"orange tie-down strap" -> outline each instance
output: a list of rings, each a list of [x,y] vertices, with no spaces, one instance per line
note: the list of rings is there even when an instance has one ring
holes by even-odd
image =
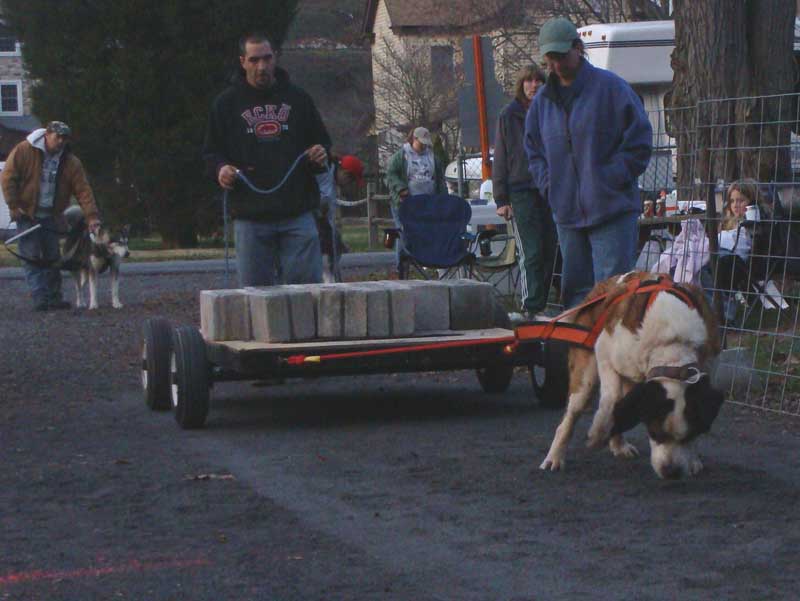
[[[650,294],[646,309],[651,306],[659,292],[666,292],[676,296],[690,307],[695,309],[695,304],[689,295],[677,285],[668,276],[661,276],[656,280],[642,281],[638,279],[634,279],[628,282],[627,289],[624,293],[614,298],[604,310],[591,328],[571,323],[561,323],[557,321],[566,315],[576,313],[581,309],[599,302],[605,299],[607,295],[597,297],[546,322],[536,322],[519,326],[515,329],[519,342],[537,340],[559,340],[578,345],[591,350],[609,317],[611,308],[615,305],[635,294]]]

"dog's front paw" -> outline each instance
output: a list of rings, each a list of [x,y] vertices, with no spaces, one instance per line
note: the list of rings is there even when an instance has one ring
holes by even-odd
[[[120,309],[124,307],[124,306],[121,302],[117,301],[112,301],[112,307],[115,309]]]
[[[702,462],[699,457],[695,457],[689,461],[689,472],[692,476],[696,475],[703,470],[703,466]]]
[[[609,447],[612,453],[615,457],[626,459],[632,459],[639,456],[639,452],[636,446],[624,440],[620,440],[616,437],[612,437],[609,443]]]
[[[541,471],[542,470],[559,471],[564,469],[565,463],[564,458],[553,453],[549,453],[545,459],[540,466]]]
[[[97,310],[99,307],[97,303],[92,303],[94,304],[90,304],[88,308],[90,310]]]

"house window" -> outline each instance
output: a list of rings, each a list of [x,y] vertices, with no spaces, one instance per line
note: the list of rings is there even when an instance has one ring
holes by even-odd
[[[431,74],[435,89],[440,90],[450,89],[454,82],[454,71],[453,67],[454,51],[453,46],[431,46]]]
[[[0,81],[0,115],[22,115],[21,81]]]
[[[6,53],[17,54],[17,43],[15,37],[0,35],[0,53]]]
[[[0,19],[0,56],[20,56],[20,50],[18,41],[13,31]]]

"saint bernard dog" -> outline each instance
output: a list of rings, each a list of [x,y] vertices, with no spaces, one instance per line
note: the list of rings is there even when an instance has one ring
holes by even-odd
[[[607,444],[616,457],[631,458],[638,455],[638,449],[623,439],[623,434],[641,422],[647,429],[651,451],[651,464],[659,478],[672,479],[697,474],[703,466],[692,445],[696,438],[710,429],[724,399],[723,394],[710,386],[709,368],[711,361],[721,352],[717,321],[701,290],[695,286],[670,283],[675,289],[638,294],[628,293],[637,282],[652,282],[658,275],[644,272],[632,272],[597,284],[582,307],[564,320],[590,328],[605,318],[593,351],[573,345],[569,352],[569,394],[567,408],[541,469],[556,471],[564,468],[566,450],[577,419],[586,409],[598,385],[600,389],[599,405],[588,433],[588,446],[595,448]],[[585,304],[604,295],[601,301]]]

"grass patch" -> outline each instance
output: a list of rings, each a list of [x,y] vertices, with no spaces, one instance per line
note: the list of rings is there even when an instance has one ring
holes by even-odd
[[[164,249],[159,235],[142,238],[133,238],[128,242],[131,253],[129,261],[142,262],[151,262],[181,260],[195,260],[218,259],[224,258],[224,246],[223,241],[217,238],[201,238],[198,243],[198,247],[186,249]],[[341,232],[343,238],[351,252],[369,252],[369,232],[367,226],[344,226]],[[20,261],[10,254],[4,246],[0,243],[0,267],[20,267]],[[234,257],[232,236],[230,242],[231,246],[230,255]],[[16,244],[11,246],[16,252]],[[380,247],[373,250],[386,250]]]

